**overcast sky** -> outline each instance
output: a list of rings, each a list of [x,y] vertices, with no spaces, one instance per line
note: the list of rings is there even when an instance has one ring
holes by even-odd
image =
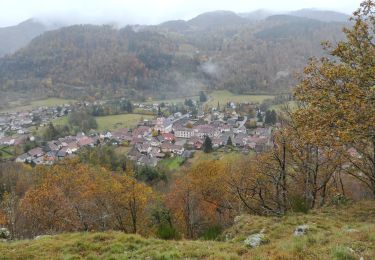
[[[41,18],[45,20],[66,20],[70,23],[108,23],[115,22],[122,25],[127,24],[156,24],[167,20],[178,19],[189,19],[203,12],[217,10],[231,10],[237,12],[247,12],[259,9],[265,9],[278,11],[295,10],[305,8],[311,8],[326,9],[344,12],[350,14],[359,6],[361,0],[256,0],[0,0],[0,27],[13,25],[32,17]]]

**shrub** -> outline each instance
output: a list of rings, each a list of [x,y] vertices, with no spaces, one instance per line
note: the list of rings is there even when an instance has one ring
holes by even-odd
[[[333,259],[342,260],[353,260],[357,258],[350,252],[349,248],[341,246],[334,248],[332,252]]]
[[[202,235],[201,233],[201,238],[205,240],[216,240],[221,233],[222,232],[222,228],[220,226],[216,225],[209,227],[203,231]]]
[[[309,209],[309,208],[306,202],[302,196],[298,195],[295,195],[291,197],[291,202],[292,210],[295,212],[300,212],[306,214],[308,213]]]
[[[157,236],[162,239],[166,240],[179,239],[179,235],[176,229],[173,227],[167,224],[160,226],[157,231]]]

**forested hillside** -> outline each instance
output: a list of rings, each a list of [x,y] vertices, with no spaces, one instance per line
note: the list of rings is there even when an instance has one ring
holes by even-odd
[[[258,21],[243,18],[233,12],[221,11],[202,14],[190,21],[170,21],[157,26],[129,26],[118,30],[110,26],[78,25],[44,33],[36,38],[25,48],[20,50],[13,55],[0,59],[0,87],[3,93],[2,101],[24,95],[38,97],[48,96],[69,97],[86,97],[121,96],[125,95],[140,99],[150,96],[161,98],[194,94],[203,89],[226,89],[238,93],[267,93],[284,92],[294,85],[295,72],[300,72],[309,57],[322,54],[320,43],[324,40],[335,42],[342,38],[342,28],[345,23],[329,23],[301,17],[283,15],[271,16],[264,20]]]

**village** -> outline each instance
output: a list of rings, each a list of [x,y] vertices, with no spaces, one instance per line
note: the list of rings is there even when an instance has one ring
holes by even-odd
[[[139,122],[135,128],[122,128],[110,131],[99,132],[93,131],[89,133],[79,133],[73,136],[67,136],[46,142],[41,146],[35,147],[16,157],[15,162],[50,165],[65,158],[76,156],[83,147],[95,147],[105,145],[130,147],[126,157],[141,166],[150,166],[155,167],[162,159],[179,156],[185,159],[193,157],[195,151],[202,150],[205,139],[209,138],[213,150],[229,146],[244,153],[255,152],[261,152],[271,145],[271,135],[273,126],[266,126],[258,117],[265,113],[258,110],[255,116],[251,117],[242,113],[237,113],[237,107],[250,107],[257,110],[257,104],[235,104],[229,101],[224,109],[212,108],[204,110],[200,108],[193,116],[191,111],[185,113],[177,112],[167,117],[159,115],[153,119],[145,119]],[[45,125],[55,118],[67,115],[70,111],[69,104],[64,106],[47,108],[40,107],[29,112],[8,113],[0,117],[0,126],[3,132],[14,131],[13,136],[0,136],[0,145],[7,146],[16,146],[35,139],[29,129],[36,124]],[[160,106],[156,104],[149,105],[135,104],[135,107],[153,111],[160,111]]]

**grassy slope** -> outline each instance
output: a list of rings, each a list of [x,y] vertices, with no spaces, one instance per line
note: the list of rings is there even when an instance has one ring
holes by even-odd
[[[68,99],[53,98],[49,98],[47,99],[32,101],[28,104],[27,105],[23,104],[16,103],[10,104],[10,108],[0,110],[0,112],[13,112],[24,111],[28,110],[42,106],[47,106],[47,107],[51,106],[67,104],[74,103],[75,101],[76,100]]]
[[[189,96],[191,97],[177,98],[172,99],[156,100],[152,100],[144,102],[144,104],[159,104],[164,102],[165,103],[173,104],[184,103],[185,101],[185,99],[191,99],[196,101],[199,100],[199,96]]]
[[[207,105],[211,107],[216,107],[218,102],[220,103],[220,106],[222,106],[228,102],[233,102],[237,103],[246,102],[256,102],[261,103],[263,100],[272,98],[275,96],[269,95],[237,95],[232,93],[228,91],[222,90],[224,91],[216,91],[212,92],[209,96],[209,101],[208,99]]]
[[[154,118],[153,116],[134,114],[124,114],[122,115],[117,115],[100,117],[96,117],[96,118],[98,125],[98,131],[111,130],[113,130],[121,128],[132,128],[136,126],[140,121],[142,118],[145,119],[150,119]]]
[[[98,129],[96,129],[100,132],[107,130],[111,131],[122,128],[133,128],[139,123],[142,118],[145,119],[152,119],[155,117],[154,116],[135,114],[123,114],[119,115],[107,116],[100,117],[96,117],[96,118],[98,125]],[[56,119],[51,122],[56,126],[59,125],[61,126],[69,124],[68,123],[68,118],[69,117],[65,116]],[[39,127],[38,132],[39,134],[43,133],[44,129],[43,127]],[[35,130],[35,126],[30,128],[31,131]]]
[[[147,239],[136,235],[129,235],[118,232],[94,233],[81,233],[65,234],[33,240],[27,240],[9,243],[5,242],[0,244],[1,259],[138,259],[203,259],[337,259],[341,260],[348,259],[359,259],[361,255],[366,259],[375,259],[375,202],[364,202],[338,209],[329,208],[305,215],[293,214],[282,218],[251,216],[245,215],[238,218],[234,226],[225,231],[222,237],[228,237],[227,242],[211,241],[167,241],[151,238]],[[249,235],[258,232],[263,229],[270,242],[255,249],[246,248],[243,244],[243,240]],[[302,237],[292,236],[296,225],[307,224],[311,227],[309,233]]]

